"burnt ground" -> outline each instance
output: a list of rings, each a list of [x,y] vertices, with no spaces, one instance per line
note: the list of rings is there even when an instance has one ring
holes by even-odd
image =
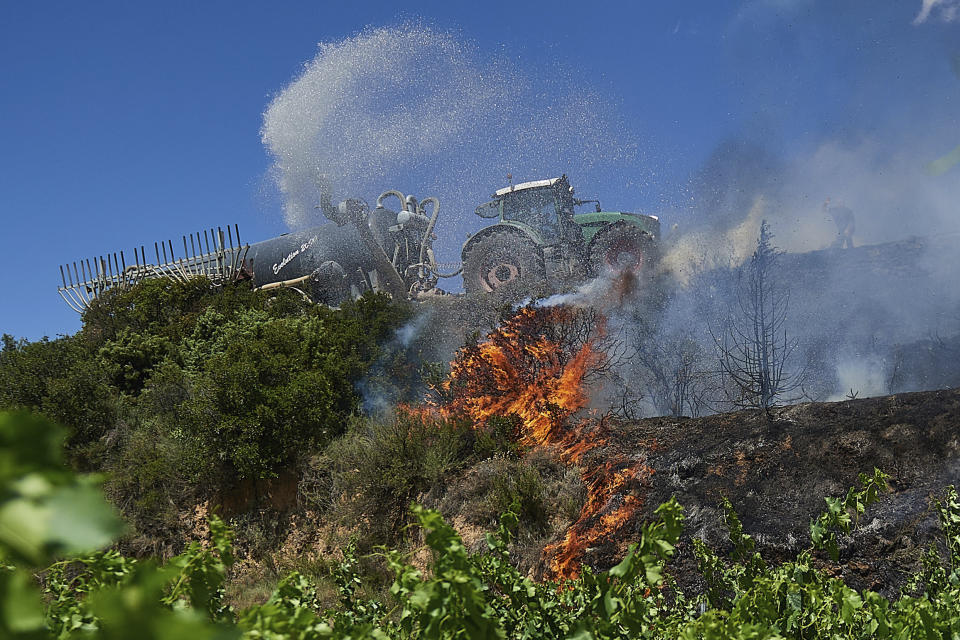
[[[718,552],[729,548],[719,506],[722,496],[728,497],[767,561],[784,561],[809,546],[809,522],[825,508],[825,496],[840,496],[857,483],[859,473],[872,473],[875,466],[890,475],[889,492],[861,518],[854,535],[842,541],[840,561],[835,566],[821,553],[825,568],[857,589],[871,588],[892,596],[917,565],[921,550],[940,535],[932,500],[948,485],[960,483],[960,388],[831,403],[812,403],[774,409],[770,418],[760,411],[745,411],[698,418],[655,418],[610,426],[609,444],[592,452],[586,462],[588,468],[618,456],[630,455],[654,471],[632,489],[645,499],[640,515],[618,533],[615,539],[588,551],[584,561],[602,570],[615,564],[625,544],[638,537],[641,523],[654,518],[654,508],[674,495],[685,508],[685,534],[672,570],[682,585],[696,589],[699,583],[689,537],[700,537]]]

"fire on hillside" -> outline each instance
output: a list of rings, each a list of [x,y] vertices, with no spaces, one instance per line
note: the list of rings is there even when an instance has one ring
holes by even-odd
[[[443,401],[432,409],[447,416],[467,417],[475,428],[482,428],[492,416],[516,416],[519,421],[515,437],[526,448],[542,447],[550,449],[566,464],[581,465],[590,451],[607,444],[608,419],[594,415],[576,416],[590,404],[586,385],[611,367],[611,351],[618,342],[607,335],[605,318],[598,311],[564,306],[525,306],[484,339],[460,350],[451,365],[451,373],[440,389]],[[643,505],[643,492],[653,471],[643,463],[643,456],[621,454],[606,458],[602,465],[582,470],[588,496],[578,518],[560,541],[548,546],[544,552],[548,573],[555,578],[576,578],[579,574],[582,555],[589,549],[614,539]]]

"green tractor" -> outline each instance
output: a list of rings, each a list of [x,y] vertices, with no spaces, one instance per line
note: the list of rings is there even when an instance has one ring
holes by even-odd
[[[656,216],[602,211],[598,200],[581,200],[574,198],[574,190],[565,175],[558,178],[528,182],[499,189],[493,196],[493,200],[478,207],[475,214],[486,219],[497,219],[496,223],[470,236],[462,250],[464,288],[466,293],[492,292],[505,288],[525,290],[551,282],[562,286],[607,272],[631,271],[642,277],[651,276],[656,262],[660,225]],[[596,203],[594,212],[576,214],[574,208],[587,203]]]

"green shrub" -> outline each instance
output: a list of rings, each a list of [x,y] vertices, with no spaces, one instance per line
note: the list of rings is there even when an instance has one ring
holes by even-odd
[[[524,544],[537,542],[531,539],[546,535],[556,528],[565,528],[578,517],[585,498],[585,490],[578,471],[564,466],[543,451],[534,451],[522,458],[511,456],[495,456],[473,465],[460,477],[449,483],[446,492],[439,503],[440,511],[451,517],[458,517],[473,525],[488,528],[495,526],[502,513],[510,509],[518,514],[519,539],[523,538]],[[539,550],[524,549],[537,556],[543,544],[540,540]]]
[[[184,442],[170,434],[160,421],[154,420],[139,424],[136,429],[127,429],[121,434],[112,454],[102,467],[107,474],[104,489],[111,501],[122,507],[125,519],[132,526],[126,547],[140,553],[150,552],[160,555],[160,549],[178,546],[183,525],[182,514],[196,503],[200,492],[193,481],[185,461],[187,459]]]
[[[7,334],[3,334],[0,352],[0,409],[9,409],[20,408],[38,410],[42,405],[49,381],[59,377],[76,362],[84,358],[86,354],[74,338],[59,338],[53,341],[46,337],[32,343],[25,340],[18,340]]]
[[[100,441],[117,423],[118,415],[117,390],[110,385],[109,377],[102,362],[85,350],[82,342],[74,337],[62,337],[55,340],[44,339],[31,343],[5,335],[0,353],[0,409],[24,408],[39,411],[56,422],[69,428],[67,441],[68,459],[83,469],[93,468],[99,455]]]
[[[521,421],[517,415],[503,416],[492,416],[485,424],[476,426],[474,453],[478,459],[484,459],[496,456],[518,456],[521,450],[518,437]]]
[[[492,489],[484,506],[486,512],[498,515],[512,508],[515,509],[521,521],[536,529],[545,529],[548,523],[549,517],[546,501],[544,481],[537,468],[529,464],[521,463],[515,473],[498,475],[494,478]]]
[[[114,338],[106,342],[97,350],[97,356],[112,386],[121,392],[135,394],[141,390],[155,368],[164,360],[172,355],[175,349],[172,343],[165,337],[150,333],[142,334],[135,333],[128,327],[123,327]]]
[[[116,340],[125,330],[135,334],[160,333],[177,340],[181,321],[224,290],[215,290],[206,278],[194,278],[184,284],[164,277],[142,281],[129,289],[112,290],[99,297],[83,315],[82,337],[92,351],[112,340]],[[223,289],[249,289],[249,284],[241,283]]]
[[[99,466],[105,437],[117,426],[119,409],[117,390],[110,386],[104,369],[97,361],[90,359],[77,359],[57,377],[48,380],[41,406],[42,413],[51,419],[68,427],[67,456],[76,465],[85,470],[91,470]]]
[[[467,425],[426,419],[401,412],[392,418],[354,420],[347,434],[330,445],[323,456],[312,463],[316,467],[327,469],[330,513],[331,518],[352,524],[363,523],[365,545],[372,545],[394,541],[408,519],[408,507],[418,495],[438,486],[445,477],[463,465],[472,453],[473,436]]]
[[[337,349],[331,329],[320,318],[308,317],[265,319],[251,315],[247,324],[242,326],[242,337],[227,341],[222,350],[206,359],[192,379],[192,394],[184,405],[184,434],[189,440],[199,470],[205,475],[217,471],[242,477],[271,477],[281,468],[295,465],[300,456],[321,446],[344,431],[346,417],[357,410],[358,403],[344,354]]]

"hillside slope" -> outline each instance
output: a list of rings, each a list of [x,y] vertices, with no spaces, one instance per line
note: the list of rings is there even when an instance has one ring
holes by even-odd
[[[598,568],[607,568],[617,561],[624,546],[638,535],[642,523],[653,518],[653,509],[674,495],[686,509],[686,538],[699,537],[722,549],[726,536],[718,503],[724,495],[730,499],[765,558],[784,558],[809,545],[808,522],[824,508],[824,497],[841,495],[857,482],[857,475],[878,468],[890,474],[890,490],[860,523],[860,530],[841,547],[841,575],[854,586],[891,590],[904,579],[906,569],[916,566],[920,547],[930,541],[938,526],[929,498],[960,479],[960,388],[831,403],[812,403],[774,409],[771,418],[758,411],[744,411],[695,419],[659,418],[609,425],[607,444],[589,453],[582,466],[599,470],[612,458],[630,457],[651,470],[628,489],[643,498],[643,506],[628,525],[599,545],[587,550],[583,561]],[[695,561],[688,544],[684,546],[675,567],[682,583],[692,578]],[[622,495],[608,495],[607,514],[626,498]]]

